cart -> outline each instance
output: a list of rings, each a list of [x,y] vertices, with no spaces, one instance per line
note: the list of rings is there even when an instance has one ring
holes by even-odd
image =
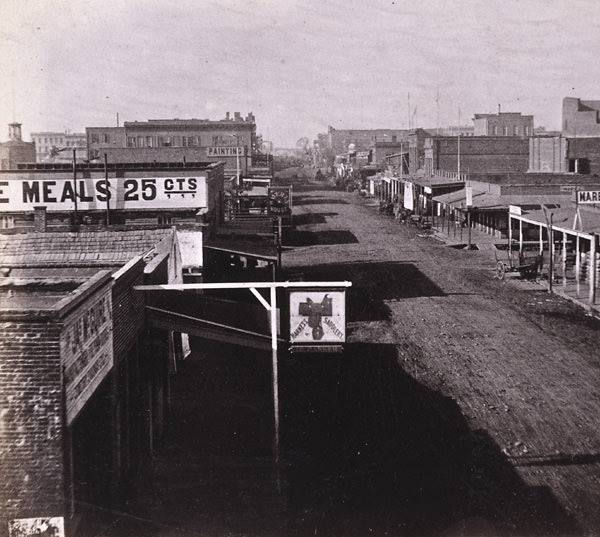
[[[519,250],[519,244],[515,243],[508,246],[506,250],[506,259],[501,259],[502,255],[498,249],[494,250],[496,261],[495,276],[502,281],[508,273],[518,273],[521,278],[531,280],[536,279],[541,272],[543,263],[543,254],[538,252],[534,254],[530,249],[530,254],[526,255],[527,250]],[[531,246],[539,248],[539,243],[533,243]],[[524,249],[528,246],[524,244]]]

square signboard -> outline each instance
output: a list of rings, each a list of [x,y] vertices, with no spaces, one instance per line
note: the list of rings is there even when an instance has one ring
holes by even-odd
[[[339,345],[345,343],[346,333],[346,313],[345,290],[341,289],[303,289],[289,290],[289,323],[290,345]]]

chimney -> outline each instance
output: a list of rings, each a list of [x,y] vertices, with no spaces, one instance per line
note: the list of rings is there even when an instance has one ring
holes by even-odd
[[[8,136],[10,141],[22,141],[21,127],[21,123],[10,123],[9,126]]]
[[[47,214],[45,206],[35,206],[34,209],[34,231],[37,232],[43,233],[47,231]]]
[[[235,121],[239,121],[241,120],[241,116],[240,112],[235,112],[234,115],[234,119]]]
[[[502,114],[501,113],[501,106],[502,105],[498,104],[498,115]]]
[[[229,121],[230,119],[230,112],[226,112],[226,120]]]

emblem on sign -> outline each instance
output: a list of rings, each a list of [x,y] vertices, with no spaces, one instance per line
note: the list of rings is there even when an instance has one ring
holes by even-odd
[[[293,291],[289,292],[290,300],[290,343],[294,344],[309,343],[340,344],[345,342],[345,291],[330,290],[326,292],[308,291]]]

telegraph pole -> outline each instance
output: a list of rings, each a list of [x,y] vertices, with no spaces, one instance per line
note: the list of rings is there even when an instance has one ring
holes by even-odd
[[[106,196],[106,227],[108,228],[110,224],[110,188],[108,176],[107,158],[107,154],[104,152],[104,170],[105,174]]]
[[[73,160],[72,158],[73,166],[73,183],[74,205],[74,222],[75,226],[79,226],[78,207],[78,203],[77,199],[78,195],[77,190],[77,182],[76,159],[76,150],[77,149],[73,148]]]

